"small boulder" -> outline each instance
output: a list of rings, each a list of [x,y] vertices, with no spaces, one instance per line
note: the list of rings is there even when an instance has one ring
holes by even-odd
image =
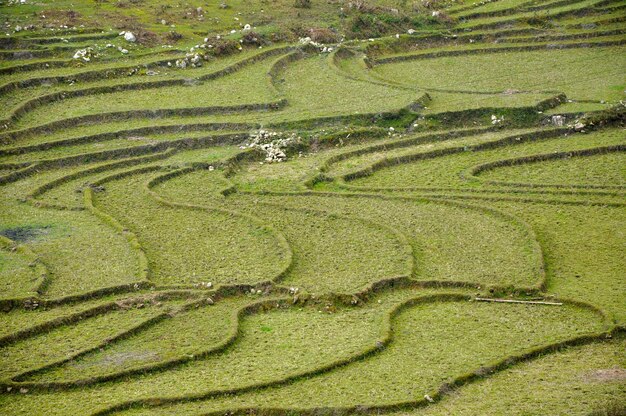
[[[551,117],[551,122],[554,126],[558,127],[562,127],[564,124],[565,119],[564,116],[560,115],[555,115]]]

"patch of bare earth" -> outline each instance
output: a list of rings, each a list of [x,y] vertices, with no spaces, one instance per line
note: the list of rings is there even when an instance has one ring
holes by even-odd
[[[590,382],[610,382],[626,380],[626,369],[624,368],[615,367],[608,369],[600,369],[589,372],[584,375],[585,381]]]

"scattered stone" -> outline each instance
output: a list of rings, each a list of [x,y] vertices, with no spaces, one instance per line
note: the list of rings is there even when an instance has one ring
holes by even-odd
[[[299,39],[299,43],[304,46],[312,46],[318,48],[319,48],[320,52],[324,53],[328,53],[332,52],[333,48],[331,47],[325,46],[324,44],[317,42],[313,41],[311,37],[304,37]]]
[[[578,132],[582,132],[586,126],[585,124],[579,121],[574,124],[574,130]]]
[[[501,123],[502,122],[504,118],[503,117],[499,117],[495,115],[492,115],[491,118],[492,125],[496,125]]]
[[[23,394],[29,393],[27,392],[30,391],[26,388],[22,387],[23,388],[20,388],[19,392]]]
[[[565,117],[561,115],[555,115],[551,117],[551,122],[554,126],[558,127],[562,127],[563,126],[565,121]]]
[[[251,140],[246,147],[261,149],[266,155],[265,161],[271,163],[284,161],[287,159],[286,150],[289,147],[301,142],[302,138],[293,133],[286,135],[264,130],[259,130],[259,132],[250,136]]]
[[[435,400],[431,398],[427,393],[425,396],[424,394],[424,398],[430,403],[434,403],[435,401]]]
[[[96,56],[96,55],[93,48],[91,46],[87,48],[77,50],[73,56],[73,59],[81,59],[86,62],[89,62],[92,58]]]
[[[410,35],[414,35],[412,34],[416,33],[416,30],[412,29],[410,29],[406,32]]]

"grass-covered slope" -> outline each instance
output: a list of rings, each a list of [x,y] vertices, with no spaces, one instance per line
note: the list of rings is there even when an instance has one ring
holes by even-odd
[[[359,1],[279,0],[275,1],[159,2],[148,0],[45,2],[0,0],[0,415],[391,415],[621,415],[626,411],[624,341],[626,334],[625,225],[626,7],[617,0]]]

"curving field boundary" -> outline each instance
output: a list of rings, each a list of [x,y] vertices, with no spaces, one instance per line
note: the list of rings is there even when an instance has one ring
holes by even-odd
[[[204,393],[165,397],[157,397],[132,400],[108,407],[92,413],[92,416],[100,416],[111,415],[121,411],[140,407],[149,408],[181,403],[206,400],[288,385],[323,374],[372,357],[382,351],[393,342],[393,320],[401,312],[407,309],[421,304],[437,302],[452,302],[471,301],[472,297],[464,294],[452,293],[415,297],[398,305],[386,314],[380,339],[372,346],[352,357],[339,360],[323,366],[278,380],[261,383],[255,383],[245,387],[210,391]],[[608,336],[622,334],[621,328],[616,327],[604,332],[582,335],[557,342],[530,349],[524,352],[507,357],[469,373],[458,376],[451,381],[443,384],[431,397],[436,400],[441,400],[442,396],[463,385],[511,367],[518,363],[536,358],[542,355],[560,350],[566,347],[600,341]],[[386,411],[408,409],[427,405],[429,402],[424,398],[409,402],[372,407],[368,407],[365,412],[361,406],[351,407],[353,413],[372,413],[379,411]],[[326,409],[342,414],[346,409]]]
[[[552,184],[530,183],[489,180],[482,179],[479,175],[484,172],[502,167],[508,167],[554,160],[568,159],[574,157],[581,157],[626,152],[626,144],[622,145],[604,146],[580,150],[548,153],[516,158],[499,160],[474,166],[466,171],[461,173],[462,177],[469,180],[477,180],[484,183],[495,185],[516,187],[563,188],[597,189],[612,190],[625,190],[626,186],[616,185],[571,184]]]

